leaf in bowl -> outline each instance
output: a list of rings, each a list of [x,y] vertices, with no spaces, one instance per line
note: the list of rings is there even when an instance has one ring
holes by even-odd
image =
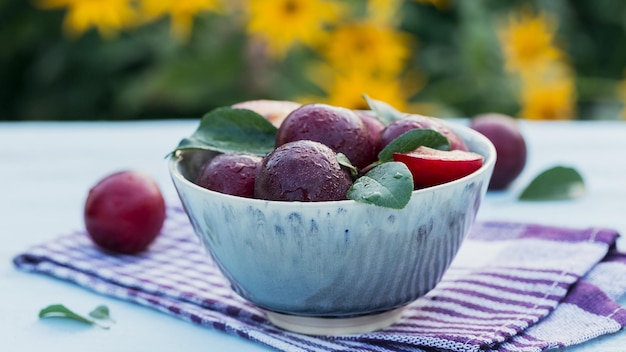
[[[358,171],[356,167],[354,166],[346,155],[342,153],[337,153],[337,162],[343,167],[347,168],[350,172],[352,178],[355,179],[358,177]]]
[[[402,209],[408,204],[414,187],[412,175],[406,165],[400,162],[392,162],[394,161],[381,164],[373,168],[367,173],[356,180],[347,193],[347,198],[360,202],[395,209]]]
[[[248,153],[263,156],[273,150],[277,128],[269,121],[257,113],[246,109],[235,109],[228,107],[220,107],[204,115],[197,130],[189,137],[181,140],[175,151],[193,149],[210,150],[224,153],[233,152]]]
[[[440,150],[450,150],[450,145],[448,139],[440,133],[431,129],[422,129],[421,128],[407,131],[395,139],[384,148],[378,155],[379,161],[383,162],[392,161],[394,153],[405,153],[413,151],[422,146]]]
[[[373,99],[368,96],[364,94],[363,97],[372,111],[375,113],[379,120],[383,122],[386,125],[395,120],[400,119],[406,116],[406,113],[403,113],[397,110],[387,103],[382,101]]]

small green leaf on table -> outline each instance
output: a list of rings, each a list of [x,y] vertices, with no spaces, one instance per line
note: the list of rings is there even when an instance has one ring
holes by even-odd
[[[115,322],[114,321],[110,316],[109,308],[105,305],[100,305],[90,312],[89,314],[92,318],[111,321],[111,322]]]
[[[39,314],[39,318],[61,318],[73,320],[82,323],[90,325],[94,325],[100,327],[104,329],[108,329],[110,327],[105,325],[100,324],[94,320],[88,318],[76,313],[68,308],[61,304],[54,304],[46,307],[40,310]],[[99,306],[96,310],[103,310]]]
[[[548,169],[536,176],[522,192],[518,200],[533,201],[566,200],[581,197],[586,191],[583,178],[577,170],[570,167],[560,166],[556,166]]]
[[[408,204],[414,187],[412,175],[404,163],[398,162],[386,162],[375,167],[363,176],[357,179],[347,193],[347,198],[360,202],[395,209],[402,209]]]

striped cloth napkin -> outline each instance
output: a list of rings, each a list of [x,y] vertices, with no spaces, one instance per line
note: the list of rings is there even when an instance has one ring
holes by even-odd
[[[400,321],[380,331],[365,334],[333,337],[327,336],[309,336],[285,331],[272,325],[262,311],[238,296],[201,248],[183,211],[177,207],[168,209],[168,216],[162,234],[146,253],[135,256],[106,254],[94,247],[84,232],[71,233],[30,249],[14,258],[15,267],[26,271],[47,274],[79,285],[102,294],[138,303],[191,322],[239,336],[278,350],[291,351],[420,351],[424,350],[463,351],[539,351],[576,344],[598,336],[618,331],[626,327],[626,309],[615,302],[626,290],[626,254],[616,251],[615,241],[618,235],[615,231],[600,228],[576,229],[515,223],[493,222],[476,223],[451,267],[437,287],[407,307]]]

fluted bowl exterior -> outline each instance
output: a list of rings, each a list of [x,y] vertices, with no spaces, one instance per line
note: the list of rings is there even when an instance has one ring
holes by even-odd
[[[360,203],[350,200],[326,202],[292,202],[270,201],[232,196],[204,189],[191,182],[201,160],[210,154],[187,151],[172,157],[169,162],[171,177],[198,238],[238,294],[263,309],[285,314],[316,317],[348,317],[385,312],[405,305],[425,294],[437,284],[455,256],[474,221],[487,188],[496,158],[494,146],[484,136],[461,124],[448,124],[465,140],[470,150],[485,156],[483,166],[472,174],[449,183],[414,191],[405,209],[397,210]]]

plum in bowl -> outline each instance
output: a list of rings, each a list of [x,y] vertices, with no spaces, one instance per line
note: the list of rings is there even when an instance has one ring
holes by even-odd
[[[203,188],[194,183],[200,165],[216,153],[201,151],[179,151],[169,159],[169,169],[173,182],[198,238],[238,294],[266,312],[269,320],[277,326],[300,333],[330,335],[367,332],[385,327],[398,320],[404,307],[429,291],[437,284],[455,256],[474,221],[487,189],[496,159],[495,149],[486,137],[464,125],[447,123],[467,144],[469,150],[484,156],[484,163],[477,171],[454,181],[413,191],[409,202],[402,210],[386,208],[349,200],[309,202],[289,201],[273,201],[228,195]]]

